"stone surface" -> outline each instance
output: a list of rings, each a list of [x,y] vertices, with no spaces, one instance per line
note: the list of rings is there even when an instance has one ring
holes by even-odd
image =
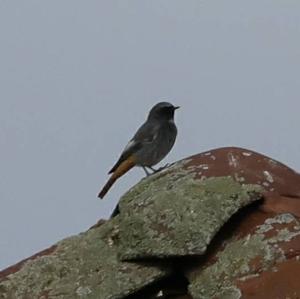
[[[296,294],[300,296],[299,272],[300,273],[300,221],[291,214],[279,214],[273,216],[256,211],[247,215],[242,221],[242,225],[238,226],[231,238],[220,244],[214,254],[209,257],[205,264],[192,271],[187,273],[191,283],[189,287],[191,296],[196,299],[213,298],[300,298],[298,297],[292,297]],[[281,297],[280,294],[285,294]]]
[[[272,159],[249,150],[238,148],[221,148],[196,155],[175,163],[170,167],[148,178],[144,179],[127,193],[120,203],[120,215],[107,221],[100,221],[88,231],[75,237],[68,238],[41,252],[5,270],[0,273],[0,299],[58,299],[62,298],[107,299],[117,298],[136,299],[191,299],[195,298],[230,299],[234,298],[251,299],[275,298],[280,299],[300,299],[300,224],[300,175],[286,166]],[[155,234],[156,229],[166,235],[160,242],[154,241],[158,248],[159,259],[144,260],[149,254],[141,255],[142,260],[131,262],[121,262],[119,256],[132,249],[132,240],[150,244],[149,230]],[[249,188],[243,188],[235,182],[246,184],[257,184],[264,188],[264,198],[241,209],[240,200]],[[203,249],[203,255],[188,256],[182,255],[182,243],[184,249]],[[172,255],[161,255],[161,246],[164,242],[174,247]],[[124,248],[120,249],[120,237],[127,235],[133,239],[121,243]],[[238,200],[234,201],[228,195],[239,189]],[[132,236],[133,226],[138,227],[137,232],[142,239]],[[153,211],[146,221],[142,216],[151,211]],[[148,222],[154,220],[149,227],[141,225]],[[172,225],[163,226],[167,218]],[[191,241],[188,246],[181,240]],[[193,224],[202,218],[203,223]],[[223,199],[221,205],[217,205],[219,199]],[[235,208],[237,212],[229,217]]]
[[[198,177],[226,176],[230,175],[237,181],[248,184],[256,184],[264,187],[266,191],[277,193],[283,196],[292,197],[300,197],[300,175],[289,167],[271,158],[247,149],[232,147],[226,147],[212,150],[192,156],[187,159],[189,162],[184,164],[184,167],[191,170],[196,173]]]
[[[168,272],[167,267],[158,267],[154,266],[150,263],[121,263],[117,257],[115,237],[119,229],[119,217],[116,218],[84,233],[64,240],[58,243],[54,251],[49,255],[39,256],[22,264],[17,272],[1,278],[0,287],[0,299],[31,299],[40,298],[71,299],[82,298],[115,299],[122,298],[142,288],[155,281],[167,276]]]
[[[300,262],[298,257],[289,259],[277,265],[275,270],[264,271],[259,275],[255,277],[251,277],[244,281],[237,281],[236,284],[238,288],[242,290],[242,298],[245,299],[256,298],[254,299],[276,298],[280,298],[299,299],[300,297],[299,283],[300,273]]]
[[[261,198],[259,193],[262,189],[252,185],[242,185],[236,182],[230,177],[211,178],[203,180],[194,179],[192,174],[181,172],[177,170],[168,175],[158,173],[144,180],[125,195],[122,199],[119,206],[120,210],[120,258],[125,259],[150,258],[162,258],[176,256],[202,255],[213,237],[228,219],[241,208]]]

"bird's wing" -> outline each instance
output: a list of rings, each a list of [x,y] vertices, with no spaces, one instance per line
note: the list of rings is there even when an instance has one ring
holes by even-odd
[[[122,162],[126,160],[129,157],[136,152],[146,144],[154,141],[158,135],[158,126],[152,123],[146,122],[140,127],[134,136],[129,142],[126,146],[117,162],[109,172],[109,174],[114,172]]]

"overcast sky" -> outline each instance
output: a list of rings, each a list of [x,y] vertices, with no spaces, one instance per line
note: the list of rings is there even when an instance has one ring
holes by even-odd
[[[235,145],[261,152],[281,161],[298,170],[300,166],[299,114],[300,108],[300,0],[272,0],[182,1],[176,0],[154,1],[53,0],[49,1],[31,0],[22,1],[0,0],[0,235],[0,269],[8,266],[68,236],[84,231],[101,218],[108,217],[122,194],[145,175],[141,169],[134,169],[118,182],[102,202],[95,197],[107,178],[107,173],[128,141],[145,118],[152,105],[165,99],[181,107],[176,116],[179,133],[174,149],[163,162],[170,162],[216,147]]]

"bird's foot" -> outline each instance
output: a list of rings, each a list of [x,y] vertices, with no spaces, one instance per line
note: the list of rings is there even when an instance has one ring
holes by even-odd
[[[167,164],[157,169],[154,168],[150,166],[145,167],[145,166],[142,167],[145,172],[147,177],[151,175],[159,172],[165,169],[171,165],[168,162]],[[152,172],[151,174],[148,170],[149,168]]]
[[[153,168],[154,167],[149,167],[153,172],[154,173],[160,172],[161,171],[167,168],[167,166],[168,168],[170,164],[168,162],[167,164],[157,169]]]
[[[168,163],[158,169],[157,172],[161,171],[169,167],[171,165]]]
[[[149,172],[145,166],[142,167],[145,172],[147,177],[151,175],[152,173]]]

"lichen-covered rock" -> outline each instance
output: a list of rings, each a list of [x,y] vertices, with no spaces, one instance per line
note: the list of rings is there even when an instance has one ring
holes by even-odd
[[[300,223],[295,217],[290,214],[283,214],[268,218],[262,215],[254,214],[245,221],[248,223],[247,229],[248,235],[239,235],[242,231],[238,229],[231,241],[227,241],[224,249],[220,250],[213,259],[214,262],[189,273],[191,283],[189,287],[190,293],[194,299],[200,299],[213,298],[217,299],[230,298],[298,298],[300,290],[300,286],[291,288],[292,283],[296,286],[296,282],[299,278],[300,269],[299,252],[292,250],[296,244],[300,245]],[[280,269],[280,277],[286,276],[282,271],[285,267],[288,271],[288,264],[292,261],[288,258],[293,254],[294,262],[289,270],[294,272],[294,281],[290,278],[290,285],[283,279],[272,286],[269,283],[269,290],[266,289],[266,285],[262,284],[262,279],[267,284],[269,279],[274,278]],[[253,228],[248,224],[265,219],[263,223]],[[250,284],[253,288],[246,287]]]
[[[297,172],[276,160],[256,152],[246,149],[234,147],[228,147],[210,150],[187,158],[188,162],[183,167],[194,172],[198,178],[207,177],[231,176],[237,181],[246,184],[256,184],[261,186],[267,191],[292,197],[300,197],[300,176]]]
[[[46,256],[37,257],[36,259],[27,261],[16,273],[8,275],[0,284],[0,299],[36,299],[40,298],[71,299],[81,298],[114,299],[122,298],[167,275],[168,271],[166,267],[156,267],[148,263],[132,263],[120,262],[117,257],[115,237],[119,229],[119,216],[110,221],[79,235],[64,240],[58,243],[54,252]]]
[[[230,177],[211,178],[203,180],[194,179],[193,174],[176,170],[173,175],[157,174],[143,181],[128,192],[122,199],[120,205],[120,258],[127,259],[181,256],[202,255],[206,250],[208,244],[225,222],[236,212],[243,207],[261,198],[258,192],[261,188],[251,185],[242,185],[236,182]]]
[[[77,236],[68,238],[37,254],[0,272],[0,299],[135,299],[193,299],[197,298],[230,299],[238,298],[247,299],[283,298],[300,299],[300,175],[288,167],[266,156],[242,148],[220,148],[192,156],[177,163],[143,180],[126,194],[120,202],[119,215],[107,221],[100,221],[88,231]],[[247,205],[259,198],[263,188],[263,200]],[[132,262],[121,261],[120,257],[124,259],[135,258]]]

